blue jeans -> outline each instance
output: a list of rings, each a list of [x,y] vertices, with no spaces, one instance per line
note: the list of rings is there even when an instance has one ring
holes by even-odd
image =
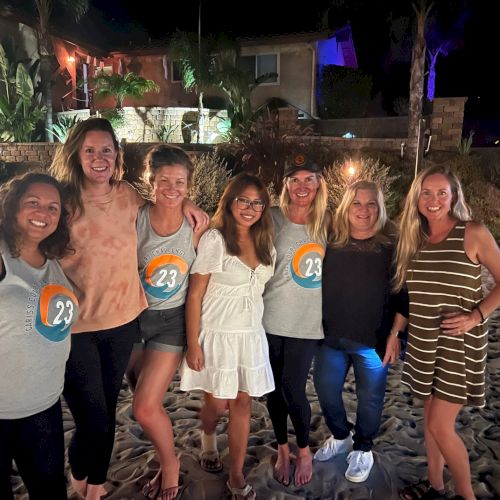
[[[316,357],[314,367],[314,382],[320,405],[328,427],[335,439],[345,439],[348,435],[353,426],[348,421],[342,397],[343,387],[349,367],[353,364],[356,386],[357,403],[356,422],[354,429],[354,450],[369,451],[373,445],[373,440],[378,434],[383,407],[388,366],[383,367],[381,359],[374,349],[348,339],[340,338],[338,350],[323,344]]]

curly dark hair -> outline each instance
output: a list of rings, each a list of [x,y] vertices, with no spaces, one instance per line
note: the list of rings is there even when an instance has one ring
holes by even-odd
[[[21,198],[31,185],[38,183],[48,184],[56,188],[59,193],[61,200],[61,215],[56,230],[39,244],[39,249],[48,259],[61,258],[72,250],[69,245],[70,237],[68,223],[68,213],[65,207],[66,198],[64,190],[61,184],[54,178],[47,174],[40,172],[29,172],[23,175],[16,176],[0,187],[0,238],[4,240],[10,251],[12,257],[18,257],[20,254],[19,241],[21,235],[17,223],[17,215]]]

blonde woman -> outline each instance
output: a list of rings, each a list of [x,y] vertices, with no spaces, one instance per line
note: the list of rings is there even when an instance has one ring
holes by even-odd
[[[428,478],[401,490],[401,496],[404,500],[445,498],[443,470],[446,463],[455,484],[456,498],[474,500],[467,449],[455,430],[456,419],[463,405],[483,406],[485,390],[485,367],[487,348],[487,318],[500,304],[500,251],[490,232],[482,225],[472,221],[459,180],[447,168],[437,167],[422,171],[413,182],[406,200],[401,220],[400,238],[397,249],[396,290],[407,284],[410,300],[409,337],[402,382],[409,386],[413,396],[424,400],[424,428],[427,456]],[[481,288],[481,265],[485,266],[495,278],[495,286],[487,297],[483,299]]]
[[[395,227],[387,218],[383,194],[375,182],[359,181],[348,187],[334,216],[331,233],[323,265],[323,323],[325,339],[316,358],[314,368],[314,382],[325,421],[332,434],[315,454],[315,460],[325,461],[339,454],[347,454],[348,467],[344,476],[351,482],[362,482],[367,479],[374,463],[372,451],[373,440],[378,434],[383,407],[388,366],[398,360],[399,350],[398,333],[406,328],[408,312],[408,297],[405,290],[395,294],[391,293],[395,244]],[[354,370],[356,385],[357,406],[355,426],[348,421],[342,396],[346,375],[352,365]]]
[[[290,483],[291,457],[288,441],[287,420],[290,416],[296,434],[297,454],[295,465],[294,482],[297,487],[306,484],[312,479],[312,457],[309,447],[309,435],[311,412],[305,390],[308,373],[319,343],[323,336],[321,302],[322,263],[326,245],[327,223],[327,189],[319,166],[300,154],[285,168],[283,188],[280,199],[280,207],[275,207],[271,210],[274,226],[274,243],[277,253],[275,273],[266,286],[264,297],[264,326],[266,330],[276,389],[267,396],[267,404],[278,444],[278,454],[274,472],[276,480],[286,486]]]

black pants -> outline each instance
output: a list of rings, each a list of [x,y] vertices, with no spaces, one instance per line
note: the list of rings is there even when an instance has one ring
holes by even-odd
[[[20,475],[28,491],[30,500],[47,500],[49,497],[54,500],[67,500],[64,467],[64,441],[61,405],[59,399],[56,404],[41,412],[25,418],[5,420],[0,420],[0,500],[13,500],[13,496],[11,484],[12,460],[15,460]]]
[[[296,434],[297,446],[304,449],[309,443],[309,436],[311,413],[310,405],[307,399],[305,388],[311,364],[319,344],[319,340],[293,338],[267,334],[271,364],[275,383],[275,390],[267,395],[267,405],[278,444],[282,445],[287,443],[287,418],[289,414]]]
[[[134,342],[139,340],[138,320],[135,320],[127,324],[114,328],[97,332],[72,334],[72,344],[70,356],[66,366],[65,385],[63,394],[72,413],[76,428],[69,446],[68,455],[73,477],[78,480],[87,479],[88,483],[97,485],[105,483],[114,442],[116,405],[124,374]]]

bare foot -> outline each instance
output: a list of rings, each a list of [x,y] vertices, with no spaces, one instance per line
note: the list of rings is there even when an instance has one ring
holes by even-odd
[[[294,482],[296,486],[301,486],[306,484],[310,482],[312,478],[312,455],[308,447],[301,449],[299,447],[298,453],[296,459],[296,464],[294,478]]]
[[[142,490],[142,494],[147,498],[151,500],[155,500],[161,488],[161,482],[162,474],[160,469],[153,479],[149,481],[143,486]]]
[[[74,475],[70,474],[70,480],[72,488],[79,497],[84,499],[86,497],[87,487],[87,479],[81,480],[77,480],[72,476]]]
[[[106,495],[107,493],[106,488],[105,490],[104,485],[98,485],[88,484],[87,486],[87,490],[85,500],[100,500],[102,496]]]
[[[288,486],[290,483],[290,453],[288,445],[278,445],[278,453],[276,462],[274,466],[274,478],[280,483],[285,486]]]

